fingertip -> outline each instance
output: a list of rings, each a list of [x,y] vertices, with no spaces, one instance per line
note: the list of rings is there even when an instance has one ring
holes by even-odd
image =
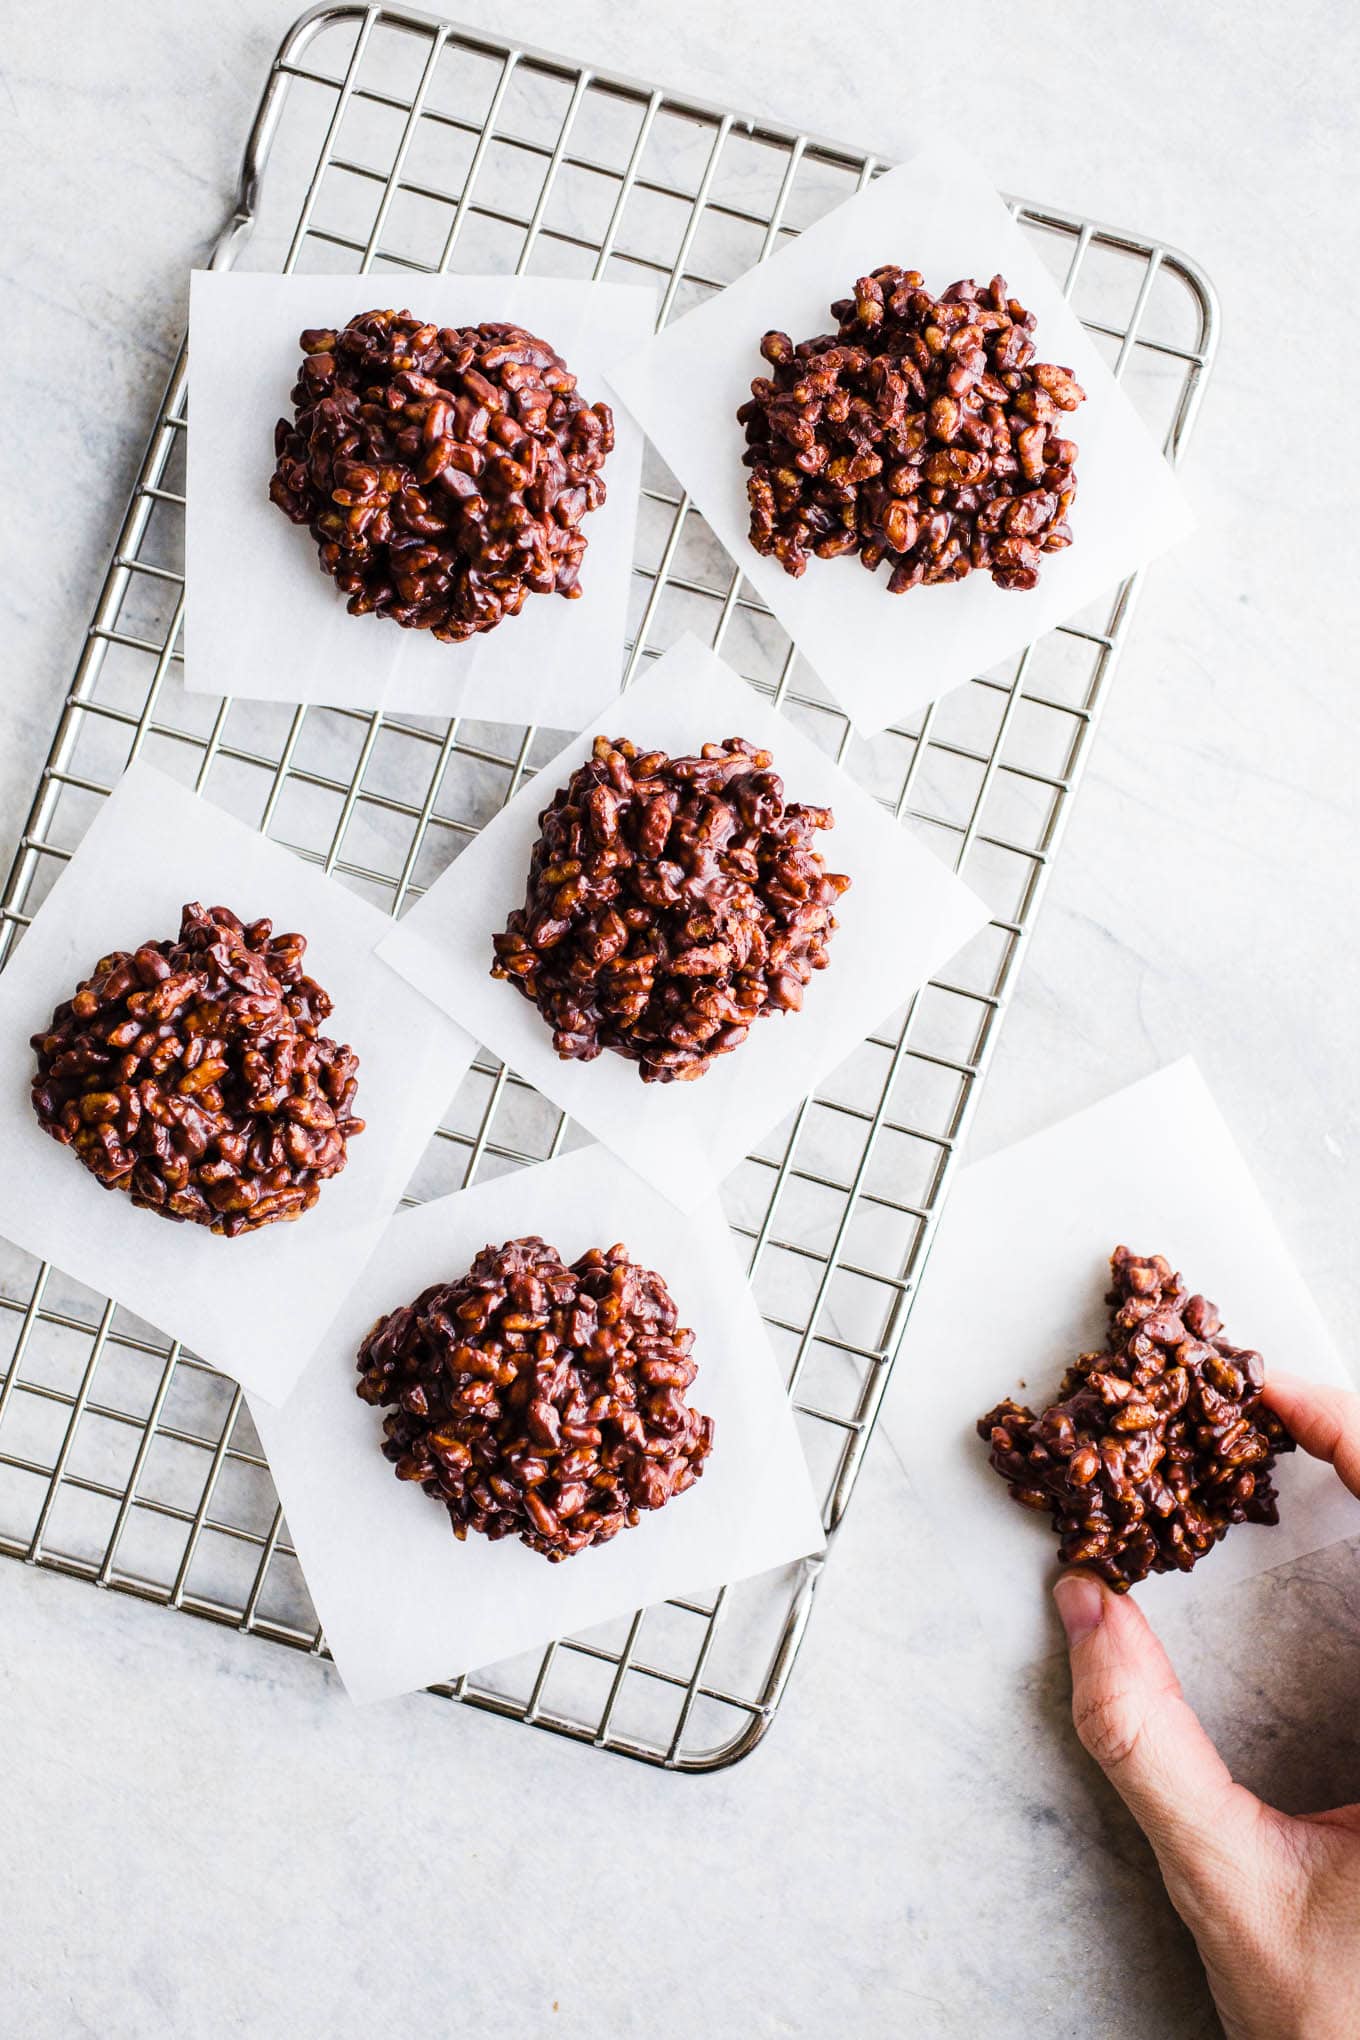
[[[1271,1370],[1262,1388],[1263,1401],[1282,1420],[1295,1443],[1312,1457],[1331,1463],[1345,1486],[1360,1497],[1360,1394],[1336,1384],[1316,1382]]]
[[[1073,1570],[1062,1573],[1052,1588],[1054,1599],[1070,1650],[1074,1649],[1100,1627],[1106,1616],[1107,1604],[1113,1597],[1095,1575],[1081,1570]]]
[[[1265,1375],[1262,1390],[1263,1395],[1268,1395],[1273,1388],[1278,1387],[1286,1391],[1294,1391],[1304,1385],[1302,1378],[1290,1371],[1271,1365]]]
[[[1269,1403],[1276,1399],[1320,1408],[1331,1407],[1357,1399],[1354,1391],[1332,1382],[1321,1382],[1284,1370],[1271,1367],[1264,1379],[1261,1391],[1262,1398]]]

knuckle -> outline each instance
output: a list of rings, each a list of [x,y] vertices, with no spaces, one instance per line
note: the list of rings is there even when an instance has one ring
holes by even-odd
[[[1142,1707],[1134,1697],[1120,1690],[1099,1687],[1092,1691],[1080,1691],[1074,1696],[1073,1719],[1075,1730],[1083,1746],[1102,1768],[1109,1770],[1121,1767],[1134,1755],[1143,1734],[1145,1717]]]

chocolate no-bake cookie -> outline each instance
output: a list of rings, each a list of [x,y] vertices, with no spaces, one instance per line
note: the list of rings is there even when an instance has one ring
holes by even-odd
[[[179,937],[105,955],[31,1043],[38,1057],[31,1098],[44,1130],[70,1149],[105,1187],[129,1193],[133,1203],[229,1237],[298,1216],[315,1204],[322,1183],[345,1168],[348,1142],[365,1124],[352,1113],[359,1064],[353,1051],[319,1032],[333,1005],[327,993],[301,970],[306,941],[296,933],[274,937],[267,918],[245,924],[226,907],[184,906]]]
[[[713,1445],[713,1422],[684,1401],[696,1373],[692,1332],[679,1327],[675,1304],[660,1276],[630,1261],[623,1246],[589,1251],[570,1267],[541,1238],[529,1237],[482,1249],[467,1275],[429,1289],[376,1323],[360,1347],[358,1393],[367,1403],[391,1407],[383,1449],[400,1479],[415,1481],[446,1508],[458,1540],[474,1529],[494,1540],[513,1534],[555,1563],[607,1540],[683,1492],[699,1478]]]
[[[587,541],[581,522],[605,501],[604,463],[614,444],[612,411],[603,403],[587,405],[570,370],[547,342],[508,322],[441,330],[404,312],[375,310],[357,316],[338,331],[308,330],[300,336],[304,357],[292,395],[294,419],[277,423],[271,498],[293,522],[309,526],[323,567],[348,597],[351,614],[374,612],[448,642],[463,641],[518,613],[530,592],[576,597]]]
[[[1023,1505],[1051,1513],[1062,1565],[1089,1567],[1119,1593],[1155,1572],[1189,1571],[1236,1522],[1276,1523],[1275,1454],[1294,1449],[1281,1420],[1260,1399],[1265,1370],[1259,1354],[1228,1344],[1215,1305],[1190,1292],[1161,1255],[1143,1260],[1121,1245],[1112,1256],[1111,1318],[1106,1351],[1081,1355],[1067,1371],[1054,1403],[1037,1415],[1007,1399],[978,1422],[978,1434],[990,1443],[990,1463]]]
[[[736,1049],[761,1015],[798,1010],[812,972],[826,967],[836,901],[851,880],[826,870],[813,839],[835,823],[830,810],[787,801],[770,754],[737,737],[704,745],[698,756],[677,757],[597,736],[591,756],[540,816],[541,834],[532,854],[525,901],[494,940],[493,976],[511,981],[552,1026],[555,1049],[563,1059],[591,1060],[608,1048],[637,1062],[643,1081],[687,1080],[702,1076],[716,1056]]]
[[[794,344],[786,333],[767,332],[760,345],[771,372],[752,381],[752,396],[736,414],[746,430],[751,545],[799,577],[811,558],[856,553],[870,571],[887,562],[892,594],[986,570],[1001,589],[1033,589],[1043,556],[1072,542],[1067,517],[1076,493],[1076,447],[1058,425],[1085,397],[1069,370],[1034,359],[1034,315],[1008,295],[1005,280],[955,282],[936,299],[918,272],[887,265],[858,280],[853,295],[830,306],[838,331]]]

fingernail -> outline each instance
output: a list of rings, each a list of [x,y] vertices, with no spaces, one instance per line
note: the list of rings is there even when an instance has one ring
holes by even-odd
[[[1074,1647],[1092,1633],[1102,1622],[1105,1606],[1104,1595],[1097,1581],[1088,1575],[1072,1573],[1061,1576],[1053,1588],[1056,1605],[1070,1646]]]

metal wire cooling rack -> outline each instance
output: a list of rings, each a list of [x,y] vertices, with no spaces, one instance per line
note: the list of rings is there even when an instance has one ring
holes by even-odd
[[[1136,583],[872,744],[857,741],[665,470],[652,458],[643,499],[628,672],[690,628],[706,638],[963,874],[995,910],[991,928],[764,1143],[728,1185],[729,1212],[782,1358],[833,1547],[905,1328],[939,1210],[1129,620]],[[657,280],[668,319],[737,275],[876,173],[874,157],[390,7],[319,7],[293,25],[271,68],[214,265],[410,273],[450,267]],[[146,755],[395,913],[420,892],[559,739],[530,730],[204,699],[180,684],[185,360],[181,351],[150,441],[0,907],[1,962],[131,757]],[[325,1649],[240,1390],[125,1310],[12,1249],[0,1248],[0,1547],[6,1554],[320,1655]],[[711,1770],[753,1749],[781,1703],[821,1568],[810,1565],[658,1608],[438,1689],[465,1703],[677,1770]],[[1018,201],[1014,207],[1174,462],[1184,450],[1215,347],[1212,289],[1192,263],[1152,240]],[[543,1158],[574,1138],[559,1113],[485,1056],[460,1090],[412,1190],[421,1196]]]

